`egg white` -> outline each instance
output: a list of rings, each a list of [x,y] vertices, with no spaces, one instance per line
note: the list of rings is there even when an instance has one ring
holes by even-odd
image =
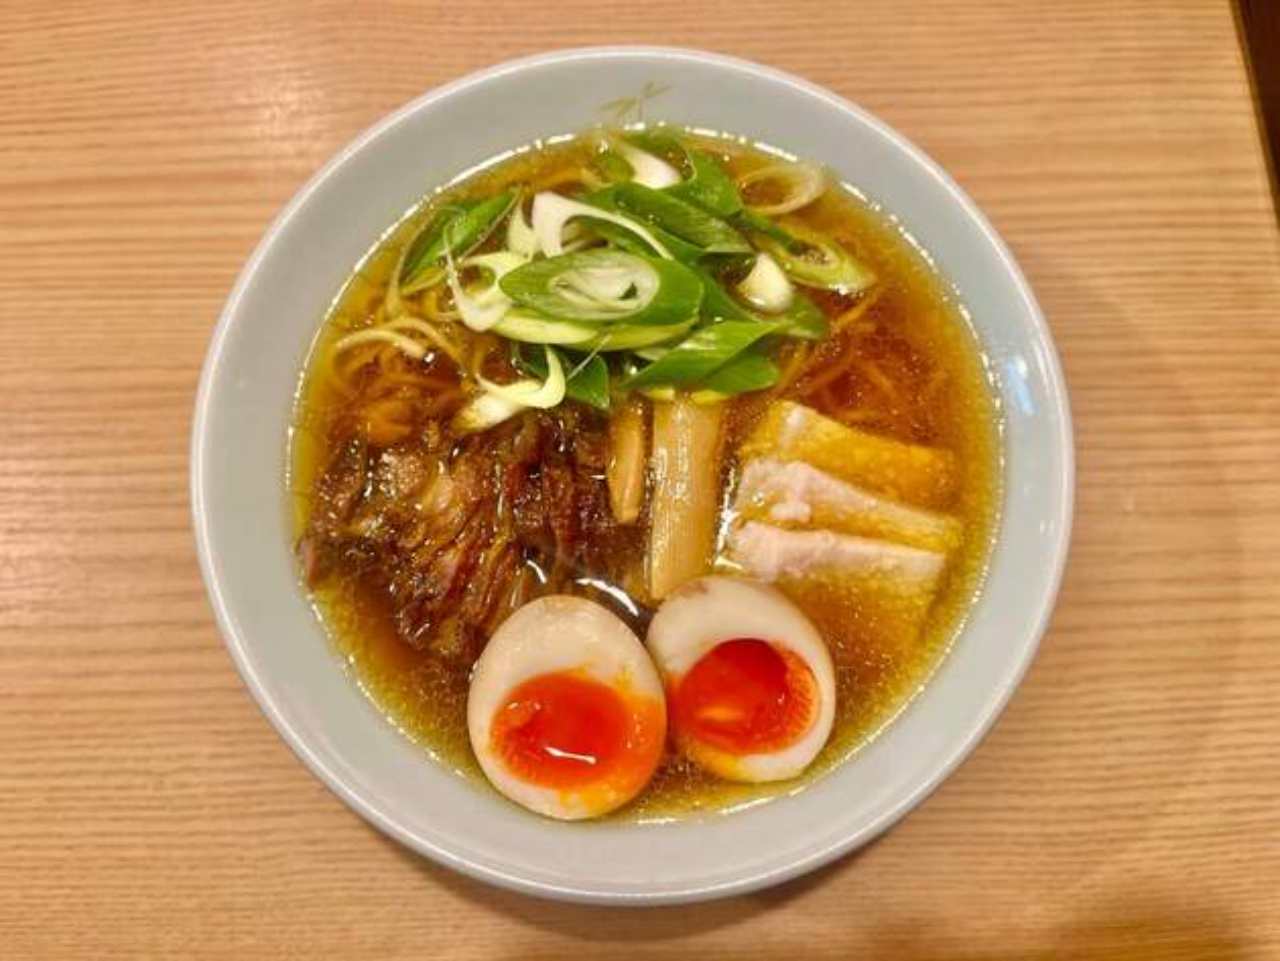
[[[630,795],[588,784],[580,789],[558,789],[530,783],[512,772],[492,745],[492,720],[515,686],[546,673],[577,671],[616,690],[628,704],[637,699],[653,699],[662,713],[662,729],[656,733],[660,740],[665,736],[665,700],[659,676],[638,637],[616,616],[591,600],[555,594],[535,600],[521,607],[496,630],[474,667],[468,698],[468,728],[472,749],[486,777],[500,793],[524,807],[553,818],[571,820],[599,816],[627,802],[643,787],[643,782]]]
[[[737,781],[762,782],[788,779],[798,775],[811,763],[828,739],[834,722],[836,698],[834,669],[828,647],[809,619],[777,589],[767,584],[735,577],[709,576],[689,582],[673,592],[657,611],[649,627],[646,643],[669,689],[673,691],[687,672],[719,643],[740,638],[756,638],[798,656],[812,671],[818,694],[818,705],[812,725],[797,741],[776,751],[739,755],[697,740],[681,731],[674,732],[684,753],[719,777]]]

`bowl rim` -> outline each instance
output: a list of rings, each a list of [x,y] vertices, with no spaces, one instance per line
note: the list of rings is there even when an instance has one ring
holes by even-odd
[[[273,727],[304,765],[348,806],[377,829],[416,852],[476,880],[529,895],[583,903],[639,906],[695,902],[749,893],[799,877],[836,860],[888,830],[935,791],[973,751],[993,727],[1034,660],[1056,604],[1068,556],[1073,521],[1076,474],[1073,425],[1069,398],[1058,352],[1037,299],[1013,255],[980,208],[938,163],[901,133],[865,109],[827,89],[788,72],[734,56],[692,48],[657,45],[604,45],[565,48],[502,61],[431,89],[389,113],[350,140],[301,186],[272,220],[242,268],[220,313],[202,365],[195,401],[190,444],[190,493],[193,525],[200,571],[219,631],[245,686]],[[470,860],[411,832],[332,770],[281,712],[248,653],[245,637],[230,609],[213,562],[205,480],[205,440],[214,397],[213,383],[243,298],[268,253],[286,227],[336,171],[387,132],[417,112],[471,88],[532,68],[571,61],[658,58],[710,65],[745,73],[817,99],[882,136],[937,183],[976,225],[994,251],[1025,310],[1032,340],[1042,347],[1047,387],[1062,431],[1053,541],[1045,548],[1051,565],[1026,643],[984,703],[980,721],[953,743],[943,760],[915,788],[861,828],[809,854],[733,880],[653,893],[602,892],[593,888],[551,884]]]

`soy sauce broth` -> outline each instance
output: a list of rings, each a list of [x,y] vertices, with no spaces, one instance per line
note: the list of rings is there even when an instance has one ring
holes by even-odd
[[[844,186],[834,186],[819,200],[790,217],[826,233],[875,270],[880,282],[871,297],[857,303],[807,290],[840,329],[803,359],[783,354],[778,363],[804,361],[804,373],[779,394],[865,430],[954,451],[961,469],[957,493],[947,510],[964,521],[963,543],[952,557],[919,641],[909,651],[885,650],[850,629],[850,611],[794,593],[793,597],[828,641],[836,665],[837,715],[831,740],[800,780],[770,785],[741,785],[719,781],[670,752],[646,791],[613,817],[646,821],[728,810],[765,797],[796,791],[855,752],[893,718],[927,680],[949,646],[980,583],[989,552],[999,497],[998,412],[985,363],[963,310],[925,256],[886,213]],[[370,323],[382,301],[402,246],[441,203],[482,196],[516,183],[539,189],[572,189],[591,149],[582,140],[525,150],[424,201],[374,247],[342,289],[317,336],[298,392],[290,441],[288,483],[297,537],[302,535],[313,507],[315,478],[332,456],[348,402],[326,363],[329,345],[339,336]],[[316,611],[356,682],[395,725],[438,762],[484,787],[466,735],[466,704],[469,670],[407,645],[396,632],[385,591],[354,570],[338,572],[312,591]],[[574,591],[609,605],[643,637],[647,619],[643,606],[629,597],[628,585],[584,572]],[[724,478],[726,506],[736,475],[733,452],[764,410],[765,397],[747,394],[730,401]],[[689,137],[718,157],[735,178],[775,159],[735,138]]]

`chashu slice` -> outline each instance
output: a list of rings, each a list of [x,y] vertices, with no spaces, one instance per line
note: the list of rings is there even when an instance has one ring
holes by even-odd
[[[958,546],[962,532],[961,524],[956,518],[906,505],[844,480],[802,461],[784,462],[768,456],[749,461],[742,472],[734,507],[743,520],[756,520],[786,528],[822,528],[863,538],[876,538],[946,554]]]
[[[826,530],[794,530],[754,521],[738,524],[729,534],[726,559],[743,573],[763,581],[778,583],[803,609],[828,611],[863,635],[888,648],[902,648],[916,641],[946,566],[945,553]]]
[[[849,427],[794,401],[777,401],[770,406],[738,452],[744,460],[760,457],[803,461],[836,477],[881,495],[916,506],[935,509],[947,505],[954,491],[957,471],[954,455],[950,451],[907,443]]]

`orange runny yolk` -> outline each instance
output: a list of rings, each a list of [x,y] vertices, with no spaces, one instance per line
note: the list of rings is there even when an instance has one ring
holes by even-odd
[[[775,751],[791,745],[810,728],[817,710],[818,694],[812,671],[802,659],[790,651],[756,638],[739,638],[721,642],[699,660],[676,684],[671,700],[674,726],[682,735],[737,755]]]
[[[662,705],[652,698],[628,698],[611,686],[575,672],[556,672],[535,676],[512,689],[494,715],[491,732],[492,742],[509,769],[526,782],[555,789],[574,789],[607,782],[622,792],[636,791],[648,780],[660,756],[663,740]]]

